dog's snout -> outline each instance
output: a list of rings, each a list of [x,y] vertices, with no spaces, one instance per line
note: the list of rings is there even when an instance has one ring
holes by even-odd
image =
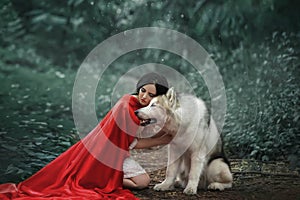
[[[133,112],[136,114],[134,115],[138,115],[139,111],[137,110]]]

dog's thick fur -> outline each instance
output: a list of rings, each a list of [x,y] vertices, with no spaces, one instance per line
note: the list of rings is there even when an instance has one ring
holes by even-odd
[[[177,96],[172,87],[167,94],[153,98],[149,105],[136,111],[136,115],[143,121],[145,126],[144,131],[149,135],[150,132],[155,133],[159,132],[164,133],[173,134],[174,138],[168,147],[168,163],[165,180],[162,183],[155,185],[154,189],[160,191],[172,190],[176,186],[180,186],[184,188],[184,193],[189,194],[196,194],[198,186],[205,189],[221,190],[232,187],[232,183],[233,179],[230,170],[230,165],[223,152],[221,139],[214,121],[210,115],[207,108],[202,100],[192,95],[181,95]]]

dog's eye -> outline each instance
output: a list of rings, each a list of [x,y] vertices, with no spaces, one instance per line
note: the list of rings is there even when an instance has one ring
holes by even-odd
[[[151,107],[155,107],[156,105],[155,104],[151,104],[150,108]]]

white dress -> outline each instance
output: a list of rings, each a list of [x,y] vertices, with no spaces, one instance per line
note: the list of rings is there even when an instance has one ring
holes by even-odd
[[[146,173],[145,169],[137,162],[131,157],[129,157],[125,159],[123,165],[124,178],[131,178],[139,175],[144,174]],[[133,149],[136,145],[137,143],[137,139],[134,139],[134,140],[131,144],[129,148],[129,149]]]

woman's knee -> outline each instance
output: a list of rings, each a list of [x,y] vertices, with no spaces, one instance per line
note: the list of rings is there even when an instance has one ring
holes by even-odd
[[[150,182],[150,178],[148,174],[146,173],[147,174],[143,174],[132,178],[132,181],[134,181],[136,185],[136,188],[139,189],[143,189],[149,186]]]

